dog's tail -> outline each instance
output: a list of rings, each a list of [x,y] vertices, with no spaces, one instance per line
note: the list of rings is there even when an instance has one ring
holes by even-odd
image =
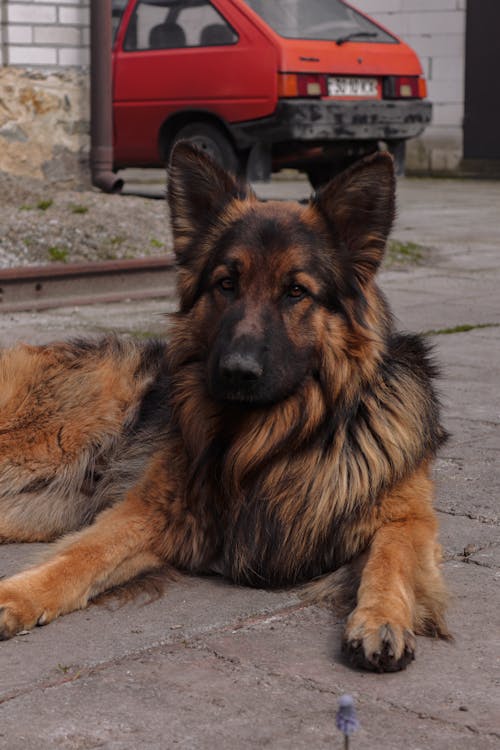
[[[303,600],[310,604],[327,604],[333,607],[337,615],[346,615],[356,607],[356,597],[366,556],[362,555],[353,561],[332,572],[303,585],[299,595]]]
[[[150,604],[162,596],[168,584],[181,578],[182,573],[167,565],[157,569],[146,571],[138,576],[122,584],[113,587],[97,595],[91,600],[91,604],[103,605],[113,610],[118,608],[131,601],[138,601],[142,604]]]

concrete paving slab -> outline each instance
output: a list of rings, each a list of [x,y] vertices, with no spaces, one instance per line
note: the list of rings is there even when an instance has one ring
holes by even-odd
[[[58,682],[65,675],[70,676],[98,665],[131,656],[158,645],[179,642],[210,631],[238,628],[241,622],[286,611],[302,606],[295,592],[275,592],[241,588],[219,579],[185,578],[169,584],[167,593],[159,599],[147,605],[132,602],[118,608],[93,606],[83,612],[74,612],[44,628],[38,628],[2,644],[0,679],[0,704],[15,695],[28,692],[35,686],[43,686]],[[2,549],[2,557],[9,555],[9,547]],[[20,664],[29,665],[28,669],[20,669]]]
[[[445,424],[452,433],[456,432],[452,421],[468,420],[470,424],[476,421],[495,425],[499,410],[495,396],[495,384],[487,382],[484,384],[480,382],[471,383],[466,381],[468,377],[488,380],[489,374],[482,372],[478,373],[474,368],[469,368],[467,372],[460,372],[460,380],[455,381],[443,379],[439,386],[439,391],[441,395],[441,401],[445,410]],[[444,370],[448,369],[449,364],[445,363]],[[490,371],[494,380],[494,369]],[[465,430],[465,435],[469,431]]]
[[[481,607],[474,598],[458,596],[450,616],[457,637],[454,645],[420,638],[417,660],[406,673],[378,676],[351,670],[337,657],[340,625],[328,610],[311,607],[241,623],[240,628],[209,633],[158,646],[120,660],[111,660],[93,669],[68,672],[44,686],[42,702],[35,689],[13,697],[0,706],[0,729],[12,748],[43,746],[129,748],[134,746],[196,748],[273,747],[280,748],[341,747],[334,728],[335,701],[345,691],[356,696],[361,729],[355,738],[355,748],[421,748],[494,748],[500,735],[495,695],[495,678],[489,666],[500,616],[492,597],[495,576],[491,570],[455,562],[447,565],[456,583],[481,589]],[[37,725],[22,725],[23,714],[38,711]],[[481,626],[485,616],[492,625],[487,634]]]
[[[47,343],[58,339],[86,335],[98,335],[115,331],[119,333],[129,333],[143,338],[164,335],[168,324],[168,315],[174,311],[176,304],[176,298],[171,290],[164,299],[128,302],[78,307],[71,307],[45,311],[16,313],[0,315],[0,345],[4,347],[13,345],[16,341],[25,341],[33,343]]]
[[[488,551],[500,544],[500,528],[496,525],[469,518],[464,515],[459,515],[440,510],[438,513],[440,542],[443,548],[444,559],[458,559],[463,561],[484,550]],[[438,483],[439,498],[442,483]]]
[[[399,314],[396,319],[400,328],[424,333],[461,326],[490,325],[499,318],[499,306],[493,296],[486,296],[484,303],[477,299],[477,295],[468,297],[459,294],[449,297],[444,289],[442,297],[435,293],[421,293],[417,290],[411,291],[403,289],[394,290],[388,286],[384,288],[392,303],[398,308],[404,308],[404,315]],[[418,320],[418,326],[412,323]],[[500,287],[500,283],[496,285],[496,289]]]
[[[184,649],[151,657],[126,665],[117,665],[113,673],[105,673],[45,690],[43,706],[37,706],[29,697],[24,699],[24,705],[16,707],[19,713],[38,711],[36,726],[23,726],[10,748],[14,750],[34,750],[45,746],[77,749],[102,747],[117,750],[132,748],[179,748],[201,750],[268,747],[280,750],[341,747],[342,740],[334,727],[334,705],[339,692],[335,689],[317,689],[314,683],[269,675],[257,668],[236,669],[231,661],[196,649]],[[445,723],[419,711],[398,710],[371,696],[358,699],[358,708],[364,722],[350,744],[360,750],[377,747],[389,750],[435,748],[439,750],[453,750],[463,747],[479,750],[496,748],[497,739],[493,736]],[[9,742],[19,717],[11,707],[12,714],[3,716],[3,733]]]
[[[446,364],[446,371],[449,372],[450,363],[473,367],[481,371],[483,379],[488,378],[490,369],[496,369],[500,364],[500,326],[494,321],[490,328],[479,328],[434,336],[433,341],[440,355]],[[484,367],[486,361],[490,366]],[[500,306],[497,314],[500,316]],[[470,387],[474,387],[474,381]]]
[[[497,430],[488,423],[485,428],[485,446],[482,441],[480,430],[483,425],[480,421],[474,422],[478,428],[472,439],[470,430],[461,431],[465,420],[448,420],[445,425],[453,432],[449,442],[442,448],[436,466],[438,485],[437,498],[438,506],[466,514],[475,512],[482,516],[487,516],[493,521],[498,522],[499,511],[498,504],[498,494],[500,487],[500,479],[498,469],[498,448],[494,446]],[[488,443],[493,446],[488,448]]]
[[[491,324],[496,322],[500,315],[500,302],[498,292],[500,285],[500,274],[494,275],[487,281],[473,277],[442,276],[428,271],[426,276],[421,268],[421,277],[414,277],[413,273],[408,277],[405,273],[397,276],[392,272],[386,272],[381,275],[382,287],[396,310],[401,325],[405,328],[412,328],[419,331],[427,331],[466,325]]]
[[[500,728],[500,718],[496,712],[495,682],[500,672],[487,674],[483,670],[490,660],[498,641],[499,612],[491,598],[499,580],[494,572],[452,561],[444,566],[452,591],[457,593],[450,612],[450,625],[455,637],[454,643],[449,644],[424,638],[418,638],[417,659],[406,674],[396,673],[381,681],[377,675],[354,671],[344,664],[339,656],[338,639],[339,624],[329,622],[328,614],[308,610],[286,617],[283,622],[276,622],[272,632],[268,620],[233,634],[212,634],[204,645],[212,648],[223,657],[247,661],[269,671],[285,675],[290,679],[307,679],[326,691],[336,689],[362,696],[382,698],[394,708],[412,712],[417,708],[422,713],[465,728],[469,727],[485,734],[497,732]],[[462,584],[481,587],[481,607],[471,598],[463,597],[460,590]],[[485,614],[490,619],[491,628],[484,641],[477,638],[475,632]],[[310,635],[311,631],[316,634],[312,642]],[[288,654],[296,650],[291,660]],[[470,709],[460,712],[460,706]],[[439,669],[433,669],[437,663],[441,665]],[[280,645],[274,644],[278,637]],[[432,672],[432,680],[427,679]]]
[[[469,556],[467,562],[494,569],[500,568],[500,542],[487,547]]]
[[[485,453],[480,446],[476,446],[468,451],[467,446],[463,446],[460,452],[453,457],[444,458],[439,456],[436,466],[436,507],[440,510],[450,514],[479,520],[490,523],[497,527],[500,535],[498,498],[500,494],[500,480],[498,468],[498,450]],[[447,450],[446,445],[443,451]]]
[[[403,179],[398,182],[399,209],[394,235],[417,242],[425,246],[438,247],[442,261],[451,267],[473,267],[478,268],[498,267],[494,252],[500,242],[500,227],[497,219],[500,202],[500,182],[481,181],[464,183],[464,181]]]

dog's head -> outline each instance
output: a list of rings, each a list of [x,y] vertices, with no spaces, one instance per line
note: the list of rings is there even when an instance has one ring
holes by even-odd
[[[334,179],[314,196],[307,206],[279,201],[259,202],[249,187],[240,182],[187,142],[181,142],[174,150],[169,169],[168,193],[175,248],[179,269],[180,319],[188,324],[177,331],[176,347],[184,350],[184,362],[197,355],[205,362],[208,393],[216,400],[259,405],[281,401],[293,393],[309,378],[321,380],[332,393],[339,389],[339,379],[348,380],[352,368],[346,364],[356,362],[360,373],[383,345],[383,327],[388,325],[388,312],[372,280],[380,264],[394,215],[394,174],[391,156],[381,153],[368,157]]]

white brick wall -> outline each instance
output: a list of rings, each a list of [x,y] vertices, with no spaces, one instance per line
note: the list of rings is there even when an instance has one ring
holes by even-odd
[[[352,0],[353,4],[395,33],[412,47],[418,53],[428,84],[428,94],[434,106],[433,122],[420,141],[428,146],[430,168],[436,160],[442,165],[443,161],[452,169],[457,166],[462,154],[462,125],[464,110],[466,0]],[[432,154],[433,149],[440,152],[439,158]],[[443,153],[443,149],[448,152],[448,157]]]
[[[33,67],[46,67],[87,66],[89,62],[89,37],[88,33],[90,17],[89,0],[3,0],[0,4],[1,43],[0,64],[7,65]]]

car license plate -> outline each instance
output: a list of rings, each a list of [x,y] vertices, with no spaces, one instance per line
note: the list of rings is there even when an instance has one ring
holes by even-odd
[[[329,77],[328,82],[328,92],[329,96],[340,97],[340,96],[353,97],[376,97],[378,94],[378,82],[377,78],[338,77]]]

